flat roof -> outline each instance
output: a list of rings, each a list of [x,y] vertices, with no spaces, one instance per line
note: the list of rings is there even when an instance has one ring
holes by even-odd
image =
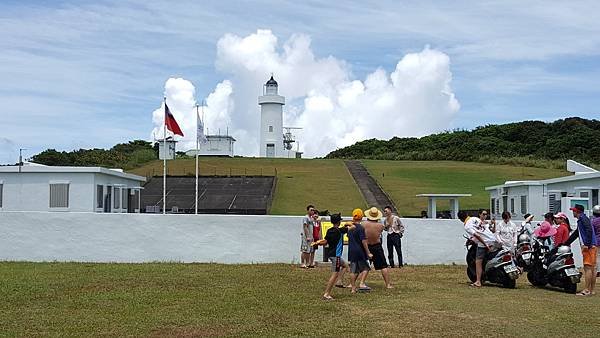
[[[20,173],[72,173],[99,173],[122,178],[145,182],[146,178],[141,176],[125,173],[120,169],[109,169],[101,167],[83,167],[61,166],[48,166],[36,164],[31,165],[24,165],[20,167],[21,169]],[[0,173],[19,173],[19,166],[13,166],[0,166]]]
[[[540,185],[544,185],[558,183],[583,180],[586,179],[600,178],[600,172],[591,172],[589,173],[583,173],[575,174],[567,176],[555,178],[536,181],[508,181],[504,184],[487,187],[486,186],[485,190],[494,190],[500,188],[521,186]]]
[[[436,197],[445,198],[464,197],[470,197],[473,195],[471,194],[439,194],[433,193],[435,194],[419,194],[415,196],[420,197]]]
[[[223,139],[231,139],[233,141],[237,141],[232,136],[228,135],[206,135],[206,138]]]

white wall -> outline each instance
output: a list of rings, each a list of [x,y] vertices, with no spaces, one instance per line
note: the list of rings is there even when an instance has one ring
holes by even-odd
[[[172,215],[126,214],[23,212],[0,212],[0,260],[19,261],[70,261],[93,262],[142,262],[165,261],[191,262],[244,263],[262,262],[267,263],[290,263],[299,261],[301,217],[228,215]],[[404,262],[411,264],[464,264],[465,249],[462,224],[459,220],[403,219],[406,229],[403,241]],[[318,258],[322,259],[322,247],[318,252]],[[581,261],[580,253],[574,256]]]
[[[71,172],[67,173],[55,172],[25,172],[21,173],[11,172],[0,172],[0,181],[3,181],[3,202],[2,211],[59,211],[80,212],[103,211],[96,208],[96,184],[104,185],[104,191],[106,195],[106,185],[120,184],[126,187],[140,187],[140,181],[99,173]],[[69,208],[49,208],[49,182],[69,182]],[[118,209],[114,212],[126,212],[126,209]]]
[[[94,196],[95,190],[93,179],[93,173],[46,173],[28,172],[20,173],[2,172],[0,175],[0,180],[4,181],[3,202],[3,211],[48,211],[52,210],[61,211],[93,211]],[[49,208],[49,183],[53,181],[69,182],[69,208]]]
[[[266,145],[271,143],[275,145],[275,157],[279,158],[284,157],[283,146],[283,110],[284,98],[278,95],[260,96],[259,99],[259,103],[261,106],[261,123],[260,130],[261,134],[260,139],[260,157],[266,157]],[[269,126],[273,126],[273,131],[269,133]]]
[[[199,144],[198,154],[201,156],[227,156],[234,157],[234,143],[233,139],[229,138],[221,137],[215,137],[207,136],[207,142]],[[186,151],[186,155],[191,156],[195,156],[197,151],[195,149],[191,149]]]

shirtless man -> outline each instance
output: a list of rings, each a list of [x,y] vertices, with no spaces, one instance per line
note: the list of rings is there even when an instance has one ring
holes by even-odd
[[[363,223],[366,233],[368,247],[373,256],[372,260],[375,270],[380,270],[386,286],[389,289],[393,288],[390,280],[388,267],[383,248],[381,244],[381,236],[384,229],[384,225],[378,221],[382,218],[382,213],[375,206],[363,212],[368,220]]]

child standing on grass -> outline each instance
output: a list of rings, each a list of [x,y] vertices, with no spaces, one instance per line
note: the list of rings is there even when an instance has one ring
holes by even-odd
[[[321,239],[321,223],[319,215],[319,211],[315,209],[314,212],[312,219],[313,217],[313,234],[312,232],[313,241],[316,242]],[[316,252],[318,248],[318,246],[312,246],[313,249],[310,255],[310,262],[309,267],[313,269],[316,265],[314,257]]]
[[[314,222],[313,218],[314,210],[315,210],[313,205],[309,205],[306,207],[307,213],[303,219],[302,223],[301,240],[301,244],[300,248],[301,252],[301,268],[306,268],[310,265],[311,259],[311,253],[314,253],[314,248],[310,245],[313,241],[313,226]]]
[[[324,239],[316,241],[312,245],[316,247],[320,245],[325,246],[325,253],[327,258],[331,263],[331,271],[332,273],[329,279],[322,299],[325,300],[333,300],[331,293],[333,286],[344,288],[343,279],[344,273],[348,270],[348,266],[342,257],[343,249],[343,235],[348,232],[348,224],[340,228],[341,218],[342,220],[340,213],[331,215],[332,228],[328,229]]]

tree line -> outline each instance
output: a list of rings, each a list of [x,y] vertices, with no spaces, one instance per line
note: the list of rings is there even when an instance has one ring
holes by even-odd
[[[487,125],[478,127],[472,130],[454,130],[417,138],[403,138],[395,137],[389,140],[369,139],[344,148],[338,149],[328,154],[325,158],[397,160],[450,160],[522,165],[529,166],[563,168],[565,159],[571,159],[592,165],[600,164],[600,121],[572,117],[548,123],[540,121],[528,121],[498,125]]]
[[[147,162],[154,160],[158,157],[158,144],[153,144],[149,142],[141,140],[134,140],[127,143],[121,143],[116,145],[109,149],[81,149],[68,152],[64,151],[58,151],[54,149],[48,149],[40,153],[33,156],[31,160],[36,163],[53,166],[98,166],[112,168],[118,168],[129,169],[137,167]]]

